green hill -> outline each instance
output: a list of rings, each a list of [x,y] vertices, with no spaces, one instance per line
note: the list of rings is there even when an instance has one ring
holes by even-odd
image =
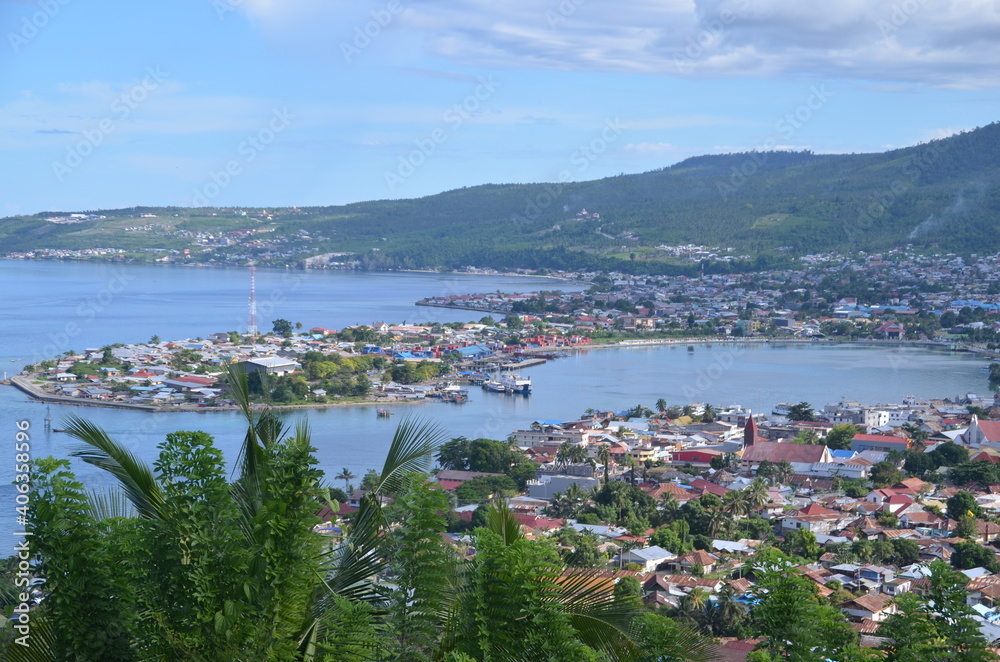
[[[144,208],[102,211],[108,218],[66,225],[45,222],[46,214],[0,220],[0,251],[23,251],[39,248],[80,248],[106,246],[132,251],[154,247],[191,250],[193,260],[212,261],[239,259],[263,252],[259,246],[208,247],[194,243],[198,232],[228,232],[248,228],[274,228],[266,237],[272,262],[293,262],[303,255],[337,251],[356,252],[366,268],[458,267],[608,269],[661,272],[691,271],[691,263],[673,259],[656,246],[689,243],[734,248],[728,255],[748,255],[752,259],[717,265],[713,268],[740,269],[770,266],[790,255],[832,250],[878,249],[906,244],[962,253],[1000,250],[1000,122],[925,144],[876,154],[817,155],[810,152],[761,152],[695,157],[661,170],[576,183],[484,185],[459,189],[417,199],[369,201],[341,206],[269,210],[269,218],[255,211],[247,218],[230,209]],[[125,227],[154,223],[153,230],[125,231]],[[156,214],[156,218],[137,218],[143,212]]]

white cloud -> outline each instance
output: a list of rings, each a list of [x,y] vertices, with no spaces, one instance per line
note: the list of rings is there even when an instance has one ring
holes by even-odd
[[[797,75],[856,78],[889,84],[915,83],[959,87],[994,86],[1000,81],[1000,4],[992,0],[915,0],[890,3],[885,0],[840,0],[828,3],[777,0],[637,0],[626,5],[575,0],[399,0],[405,11],[389,26],[422,35],[425,51],[465,66],[635,73],[692,78]],[[291,38],[345,9],[319,0],[245,0],[242,6],[267,32]],[[366,11],[376,11],[385,4],[372,2]]]

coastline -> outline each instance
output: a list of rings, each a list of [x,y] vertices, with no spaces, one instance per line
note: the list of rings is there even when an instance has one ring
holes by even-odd
[[[564,276],[500,272],[492,273],[475,273],[452,270],[442,271],[431,269],[334,269],[314,268],[302,266],[262,264],[256,264],[257,269],[300,271],[337,271],[367,273],[417,273],[441,275],[480,276],[530,278],[541,278],[570,283],[586,284],[588,281],[569,278]],[[0,260],[11,262],[35,261],[40,262],[63,262],[113,264],[178,268],[188,268],[197,267],[223,269],[249,269],[249,264],[198,262],[166,262],[138,260],[133,258],[120,259],[116,257],[110,258],[39,257],[28,260],[0,255]]]
[[[497,277],[542,278],[571,283],[588,283],[588,281],[570,278],[563,276],[501,272],[491,273],[473,273],[453,270],[443,271],[428,269],[399,269],[395,270],[379,270],[385,272],[416,273],[426,273],[442,275],[488,276]],[[453,306],[458,309],[464,309],[463,307]]]
[[[8,379],[9,385],[23,392],[31,400],[53,404],[73,406],[84,406],[141,411],[153,413],[192,412],[206,413],[211,412],[238,411],[239,407],[232,405],[204,406],[192,405],[174,405],[162,406],[92,400],[51,394],[37,387],[20,374]],[[319,409],[353,407],[390,406],[424,404],[429,401],[425,399],[379,400],[283,405],[269,405],[275,410]]]
[[[575,353],[595,350],[704,345],[734,346],[743,344],[758,345],[858,345],[876,347],[917,347],[930,350],[935,349],[977,354],[985,350],[967,347],[957,348],[951,343],[930,341],[813,339],[795,338],[699,338],[686,338],[628,339],[580,345],[526,348],[520,351],[525,355],[559,353]],[[185,412],[210,412],[237,411],[238,407],[231,405],[208,406],[188,405],[174,405],[162,406],[92,400],[52,394],[39,388],[22,375],[16,375],[7,379],[6,384],[17,388],[32,400],[61,405],[98,407],[142,411],[154,413]],[[271,405],[274,410],[323,409],[353,407],[392,406],[426,404],[429,399],[416,399],[388,400],[383,399],[360,401]]]
[[[592,343],[585,345],[573,345],[549,347],[534,347],[521,350],[521,354],[579,352],[594,349],[614,349],[682,345],[720,345],[757,344],[793,344],[840,345],[867,345],[884,347],[901,346],[913,346],[929,349],[949,349],[950,343],[927,341],[877,340],[853,340],[759,337],[737,338],[699,338],[677,338],[631,339]],[[967,353],[979,353],[975,348],[964,348],[956,351]]]

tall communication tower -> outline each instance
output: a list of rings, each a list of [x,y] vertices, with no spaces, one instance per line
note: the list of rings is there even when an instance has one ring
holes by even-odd
[[[248,335],[255,338],[258,334],[256,315],[255,275],[255,266],[252,261],[250,264],[250,270],[251,282],[249,304],[249,318]]]

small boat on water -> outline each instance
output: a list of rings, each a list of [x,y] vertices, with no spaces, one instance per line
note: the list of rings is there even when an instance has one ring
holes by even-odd
[[[391,415],[391,410],[380,408],[376,410],[377,417],[382,418],[389,418]]]

